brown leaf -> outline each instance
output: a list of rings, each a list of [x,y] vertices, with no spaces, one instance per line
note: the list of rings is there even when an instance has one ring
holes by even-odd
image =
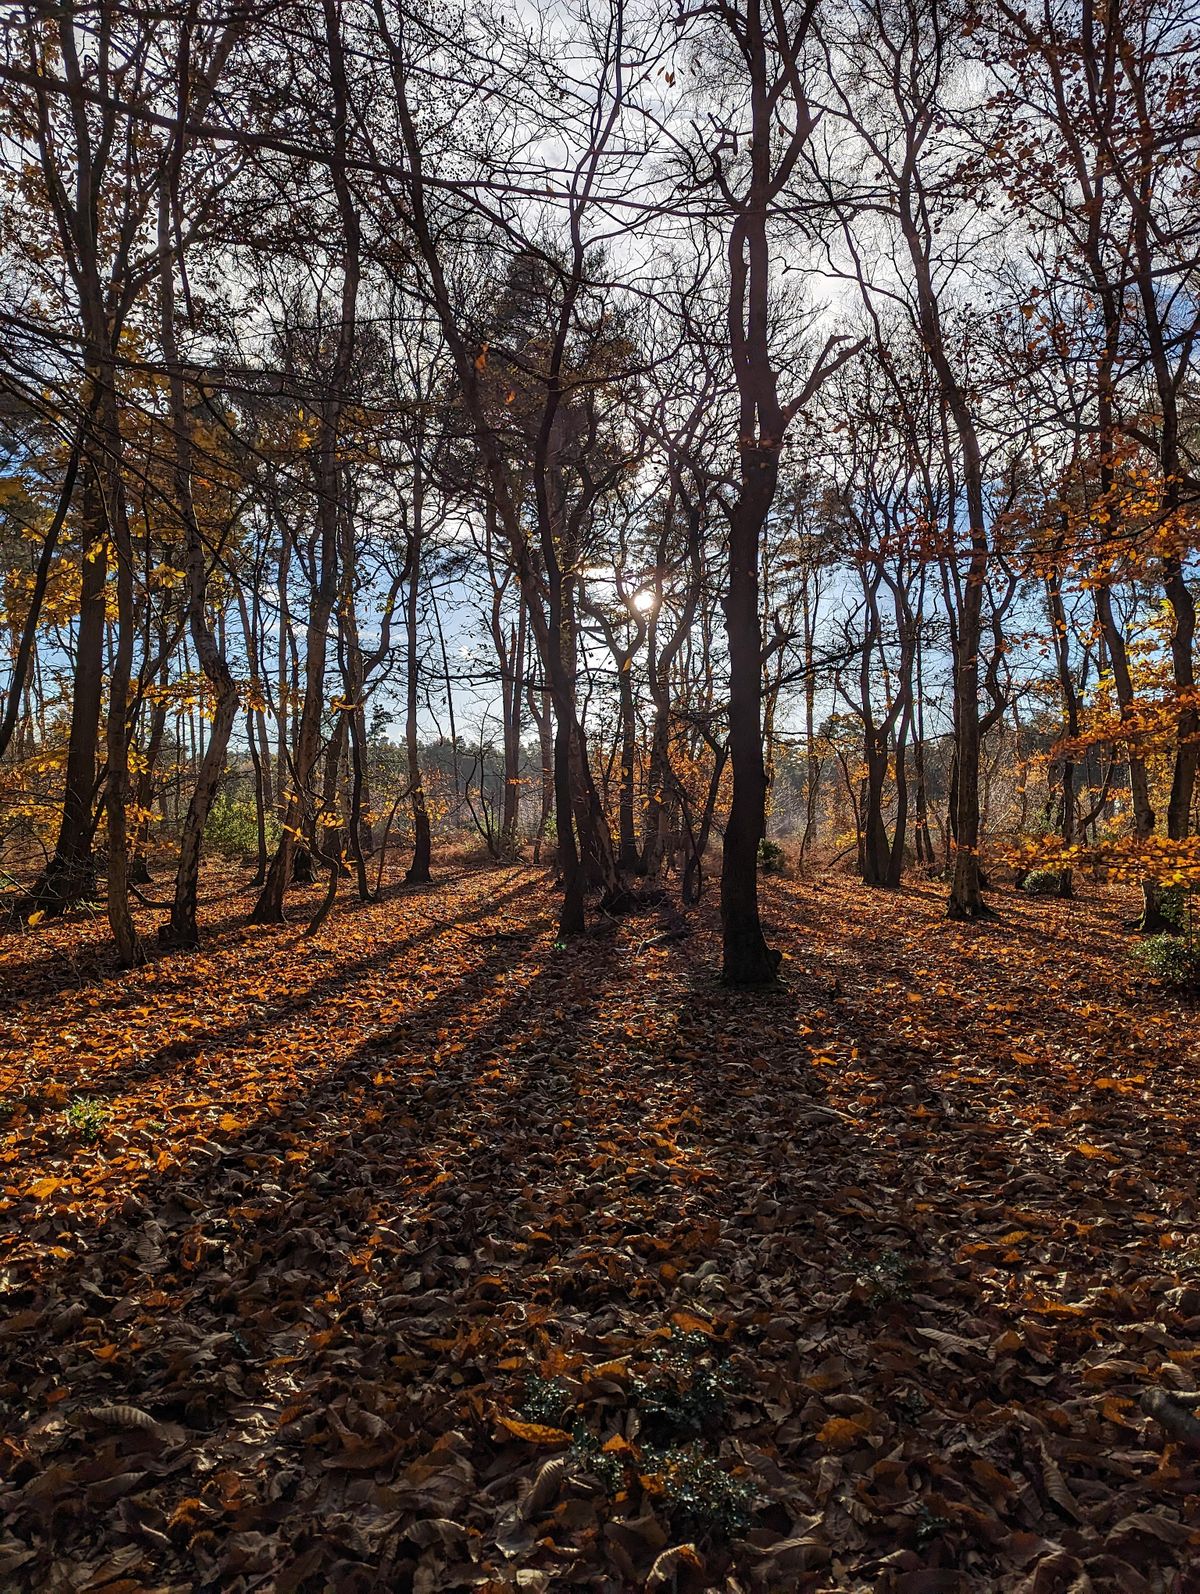
[[[1044,1485],[1048,1495],[1067,1515],[1078,1521],[1082,1520],[1082,1515],[1077,1504],[1068,1487],[1062,1474],[1044,1442],[1039,1447]]]
[[[687,1567],[702,1571],[705,1563],[693,1543],[685,1543],[664,1550],[656,1558],[648,1574],[645,1584],[647,1590],[659,1589],[673,1583],[681,1567]]]

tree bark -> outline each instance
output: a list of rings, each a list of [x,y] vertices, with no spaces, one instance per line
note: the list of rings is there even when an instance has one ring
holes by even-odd
[[[413,523],[408,553],[408,578],[405,607],[406,647],[405,743],[413,835],[412,858],[404,880],[410,884],[425,884],[431,881],[431,831],[420,765],[418,734],[419,670],[418,629],[422,542],[421,504],[419,492],[414,494]]]

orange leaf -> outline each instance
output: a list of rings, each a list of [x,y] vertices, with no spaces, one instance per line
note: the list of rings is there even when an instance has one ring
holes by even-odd
[[[567,1445],[571,1443],[571,1435],[563,1430],[542,1424],[524,1422],[502,1415],[497,1418],[500,1425],[514,1436],[532,1444],[551,1446]]]
[[[671,1313],[671,1322],[683,1331],[689,1333],[699,1333],[710,1336],[714,1333],[713,1325],[708,1321],[692,1313],[682,1310]]]
[[[817,1439],[827,1450],[844,1450],[849,1448],[871,1428],[870,1418],[860,1417],[854,1418],[832,1417],[824,1424],[817,1434]]]
[[[1086,1142],[1079,1142],[1074,1149],[1090,1160],[1100,1159],[1110,1163],[1115,1163],[1120,1160],[1111,1152],[1105,1149]]]

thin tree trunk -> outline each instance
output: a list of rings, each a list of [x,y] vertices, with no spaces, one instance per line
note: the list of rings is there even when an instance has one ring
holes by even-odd
[[[305,690],[295,756],[295,788],[288,803],[280,843],[251,916],[252,923],[282,923],[285,891],[292,869],[296,843],[305,822],[311,835],[314,818],[312,784],[315,772],[323,707],[328,628],[337,594],[340,519],[344,508],[344,468],[339,457],[341,427],[355,344],[355,320],[361,268],[361,232],[356,203],[347,175],[349,111],[340,15],[333,0],[323,0],[330,77],[333,148],[330,167],[342,231],[342,289],[336,348],[327,391],[317,409],[318,435],[315,480],[320,549],[316,586],[311,596],[305,662]]]
[[[431,831],[420,765],[418,736],[419,672],[418,627],[422,545],[421,505],[419,493],[414,493],[413,522],[408,561],[408,580],[405,611],[407,656],[406,661],[406,691],[405,742],[413,834],[413,853],[405,878],[408,884],[425,884],[431,881]],[[452,752],[457,760],[457,745]]]
[[[238,689],[208,619],[206,554],[196,514],[192,480],[193,461],[192,426],[175,334],[174,270],[171,252],[169,195],[165,184],[160,197],[159,225],[161,338],[168,374],[176,506],[184,526],[188,624],[196,655],[215,699],[212,725],[184,822],[170,919],[160,936],[164,944],[182,948],[198,947],[197,907],[200,863],[204,830],[225,766],[226,753],[238,706]]]

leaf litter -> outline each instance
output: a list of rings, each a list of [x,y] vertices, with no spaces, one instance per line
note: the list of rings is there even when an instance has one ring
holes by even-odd
[[[343,913],[309,941],[295,928],[219,927],[202,951],[118,975],[88,922],[56,924],[0,945],[7,1008],[0,1022],[0,1290],[0,1587],[15,1590],[589,1590],[1170,1591],[1200,1590],[1200,1239],[1196,1220],[1196,1015],[1133,974],[1116,892],[1073,903],[1005,898],[1001,922],[972,930],[946,923],[936,887],[872,894],[851,881],[771,882],[766,907],[788,979],[779,993],[731,994],[714,981],[717,925],[706,904],[690,937],[654,944],[641,913],[561,950],[545,877],[518,867],[475,872]]]

